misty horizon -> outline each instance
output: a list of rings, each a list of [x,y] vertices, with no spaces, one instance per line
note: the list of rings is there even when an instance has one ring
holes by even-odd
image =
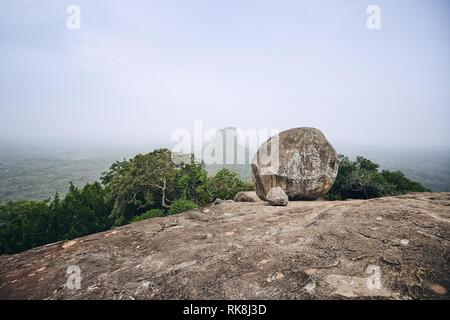
[[[315,127],[321,130],[331,143],[367,146],[386,146],[425,149],[449,149],[450,59],[450,6],[447,1],[430,2],[378,1],[382,17],[380,30],[369,30],[366,25],[368,1],[350,1],[343,4],[318,1],[313,3],[288,1],[282,5],[263,1],[243,3],[233,2],[226,5],[202,1],[197,3],[132,1],[133,5],[107,1],[77,1],[81,14],[80,30],[69,30],[66,26],[68,2],[29,3],[25,6],[13,1],[2,2],[0,14],[1,41],[0,46],[0,140],[1,144],[67,146],[75,145],[108,146],[145,145],[170,146],[171,133],[178,128],[190,129],[194,120],[202,120],[206,127],[219,129],[226,127],[285,130],[294,127]]]

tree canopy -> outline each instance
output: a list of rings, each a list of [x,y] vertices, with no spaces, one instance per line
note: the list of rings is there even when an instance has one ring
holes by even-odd
[[[391,172],[387,170],[379,171],[379,165],[359,155],[353,162],[347,157],[340,155],[341,161],[337,177],[332,187],[324,198],[331,199],[344,199],[348,198],[365,199],[393,195],[398,195],[410,192],[425,192],[430,190],[418,182],[411,181],[402,173],[398,171]]]

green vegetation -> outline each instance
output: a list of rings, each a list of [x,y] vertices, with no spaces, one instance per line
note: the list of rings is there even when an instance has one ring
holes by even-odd
[[[14,253],[51,242],[55,240],[54,231],[52,224],[52,214],[46,202],[24,201],[17,201],[15,202],[9,202],[1,206],[0,211],[1,222],[0,229],[0,253]]]
[[[58,194],[56,194],[52,201],[48,203],[53,216],[53,222],[54,232],[56,239],[54,240],[70,239],[97,232],[103,231],[108,229],[113,225],[109,217],[112,208],[105,202],[105,190],[100,183],[96,182],[91,184],[86,184],[83,188],[79,189],[70,183],[69,191],[66,195],[63,200],[59,200]]]
[[[194,209],[197,207],[196,203],[190,200],[186,199],[178,199],[174,201],[169,210],[169,214],[175,214],[187,211],[193,209]]]
[[[216,198],[227,199],[232,199],[237,192],[244,190],[251,190],[253,186],[242,181],[237,174],[225,168],[221,170],[213,177],[208,177],[204,163],[198,162],[191,155],[190,162],[176,165],[172,162],[171,153],[168,149],[159,149],[144,155],[138,155],[132,159],[114,163],[101,179],[106,191],[105,201],[112,207],[111,217],[116,227],[132,220],[134,216],[139,215],[153,208],[168,210],[169,214],[177,213],[210,203]]]
[[[341,161],[337,177],[332,187],[324,198],[331,200],[336,199],[340,199],[344,200],[348,198],[361,199],[365,199],[393,195],[398,195],[410,192],[424,192],[431,191],[418,182],[411,181],[402,173],[398,171],[391,172],[387,170],[379,171],[379,165],[359,155],[353,162],[346,157],[341,155]]]
[[[165,211],[161,209],[152,209],[148,211],[141,215],[136,216],[132,218],[130,222],[136,222],[152,218],[157,217],[161,217],[165,216]]]
[[[152,150],[149,146],[106,148],[92,148],[84,147],[63,149],[59,147],[38,148],[29,145],[9,147],[0,144],[0,203],[19,199],[34,200],[43,200],[53,196],[56,190],[63,198],[68,191],[70,180],[76,186],[81,187],[88,183],[99,181],[102,172],[107,171],[111,164],[117,160],[127,159],[146,150]],[[351,147],[337,147],[345,154],[353,159],[359,154],[363,154],[369,159],[379,164],[382,169],[393,171],[401,171],[409,179],[423,183],[426,187],[434,191],[450,191],[450,150],[418,150],[401,148]],[[220,169],[225,168],[237,173],[243,181],[251,181],[252,177],[250,164],[238,164],[226,165],[208,164],[205,168],[209,176],[214,176]]]
[[[156,217],[179,213],[211,203],[217,198],[225,200],[233,198],[237,192],[253,190],[253,184],[241,180],[238,174],[226,168],[219,169],[214,176],[208,176],[204,163],[198,162],[192,157],[188,163],[176,165],[172,162],[170,150],[158,149],[147,154],[140,154],[131,159],[113,163],[101,178],[101,182],[88,183],[80,189],[71,183],[65,196],[61,200],[58,192],[50,199],[43,201],[11,201],[0,205],[0,254],[20,252],[34,247],[62,240],[70,239],[106,230],[112,227]],[[343,156],[336,183],[325,197],[329,199],[367,198],[405,193],[411,191],[429,191],[419,183],[411,181],[400,172],[379,171],[378,165],[362,157],[357,157],[354,162]]]
[[[52,242],[79,237],[85,235],[102,231],[109,229],[112,225],[109,217],[110,209],[104,200],[104,188],[98,183],[86,184],[81,190],[71,184],[68,192],[64,199],[60,200],[59,195],[55,194],[53,200],[39,201],[23,201],[8,202],[0,206],[0,254],[7,253],[14,253]]]
[[[65,196],[62,200],[57,192],[52,199],[41,201],[11,201],[0,205],[0,254],[20,252],[41,245],[66,239],[70,239],[106,230],[112,227],[156,217],[183,212],[211,202],[218,196],[230,200],[238,191],[251,188],[248,184],[241,181],[238,175],[226,169],[222,169],[216,176],[208,177],[204,164],[197,162],[192,156],[189,163],[176,165],[172,162],[170,150],[158,149],[150,153],[143,155],[139,154],[132,159],[116,162],[101,176],[101,182],[88,183],[80,189],[71,183]]]
[[[427,188],[420,183],[415,181],[412,181],[405,176],[402,172],[398,171],[394,171],[382,170],[381,175],[387,183],[387,184],[391,186],[390,193],[394,195],[397,194],[404,194],[410,192],[430,192],[431,190]]]
[[[135,215],[139,215],[153,208],[161,208],[166,209],[170,207],[170,203],[175,197],[176,191],[176,180],[179,173],[178,169],[171,160],[171,154],[169,150],[165,149],[159,149],[145,155],[138,155],[132,159],[116,163],[112,165],[109,171],[105,173],[101,179],[106,189],[106,202],[112,206],[111,216],[116,226],[125,224],[132,219]]]
[[[215,199],[219,198],[223,200],[231,199],[240,191],[249,191],[253,190],[253,185],[247,182],[243,182],[239,177],[237,173],[231,171],[225,168],[224,168],[217,172],[215,176],[210,178],[208,183],[211,196]]]

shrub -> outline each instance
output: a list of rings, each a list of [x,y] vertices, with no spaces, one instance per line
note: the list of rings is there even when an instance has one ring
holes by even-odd
[[[193,209],[194,209],[198,206],[193,201],[186,199],[176,199],[172,204],[169,210],[169,213],[170,215],[179,213],[187,211]]]
[[[228,199],[232,199],[237,193],[244,190],[245,185],[239,177],[237,173],[233,172],[228,169],[224,168],[217,172],[215,176],[211,177],[208,182],[210,193],[213,199],[219,198],[224,200]]]
[[[97,181],[91,184],[87,183],[84,187],[79,188],[70,183],[69,190],[64,199],[60,200],[57,194],[49,206],[53,212],[54,218],[54,229],[57,240],[66,239],[70,239],[110,229],[112,222],[109,217],[111,211],[111,207],[105,203],[104,197],[105,195],[105,190]]]
[[[208,188],[207,182],[208,180],[204,162],[196,162],[193,155],[191,155],[190,163],[185,163],[180,169],[179,174],[176,182],[178,189],[178,194],[176,198],[182,198],[189,199],[195,202],[196,204],[201,205],[208,203],[211,200]]]
[[[243,181],[243,187],[241,191],[255,191],[254,185],[253,182],[249,181]]]
[[[421,184],[421,183],[409,180],[402,172],[398,171],[394,171],[382,170],[381,175],[384,179],[386,181],[393,186],[396,193],[401,194],[408,192],[428,192],[432,191]]]
[[[136,216],[132,218],[131,222],[136,222],[152,218],[157,217],[161,217],[165,216],[165,211],[161,209],[152,209],[148,211],[141,215]]]
[[[19,252],[25,250],[51,242],[55,240],[52,228],[52,213],[47,203],[39,201],[15,201],[0,205],[0,254],[9,254]]]
[[[409,180],[404,174],[398,171],[393,172],[386,170],[379,172],[379,165],[359,155],[353,162],[346,157],[341,155],[341,161],[337,177],[331,189],[324,197],[330,200],[340,199],[344,200],[348,198],[361,199],[365,199],[393,195],[403,194],[409,192],[419,192],[430,191],[425,187],[421,183]]]
[[[107,202],[112,208],[110,216],[116,226],[125,224],[132,219],[134,215],[143,213],[152,208],[168,208],[170,201],[176,198],[177,174],[179,170],[172,161],[172,155],[169,149],[157,149],[150,153],[143,155],[139,154],[132,159],[113,164],[108,172],[104,173],[102,180],[107,192],[106,197]]]

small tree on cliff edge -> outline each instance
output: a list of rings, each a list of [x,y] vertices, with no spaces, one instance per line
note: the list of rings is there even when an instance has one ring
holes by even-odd
[[[132,159],[114,163],[108,172],[104,173],[102,181],[107,191],[106,200],[112,207],[111,217],[116,225],[122,225],[129,221],[135,216],[140,215],[151,209],[158,208],[168,210],[176,199],[189,199],[197,205],[205,204],[211,200],[207,185],[207,175],[204,164],[195,162],[192,156],[190,162],[176,166],[172,161],[171,151],[167,149],[159,149],[144,155],[138,155]]]
[[[177,171],[176,167],[171,160],[171,152],[166,149],[158,149],[150,153],[143,155],[138,155],[131,159],[116,163],[103,175],[102,179],[107,191],[106,199],[112,206],[111,218],[114,219],[114,225],[121,225],[130,220],[133,216],[141,214],[152,208],[170,208],[170,196],[175,193],[174,182],[177,175]]]

